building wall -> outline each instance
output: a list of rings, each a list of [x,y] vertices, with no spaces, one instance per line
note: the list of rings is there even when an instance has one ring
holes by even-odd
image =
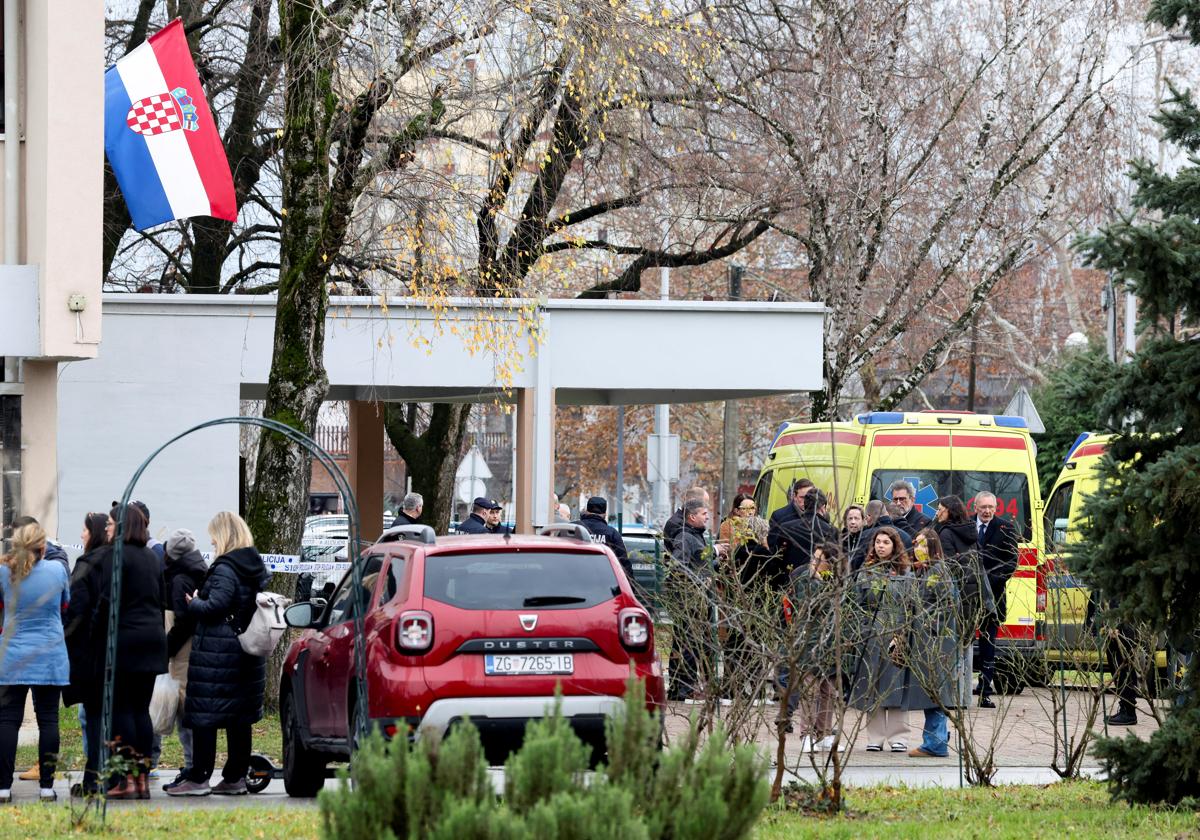
[[[53,532],[57,530],[58,457],[57,442],[59,361],[96,357],[100,340],[101,314],[101,243],[103,192],[103,79],[104,3],[64,0],[25,0],[21,5],[21,117],[19,125],[9,125],[2,144],[21,142],[20,226],[17,267],[0,266],[0,327],[13,319],[21,325],[20,341],[11,328],[0,339],[0,354],[21,359],[21,467],[19,511],[39,518]],[[80,296],[85,305],[78,314],[67,309],[71,296]],[[4,189],[0,189],[0,239],[4,238]],[[4,22],[11,32],[18,24],[14,21]]]
[[[103,65],[104,4],[63,0],[26,0],[24,25],[23,208],[22,262],[39,266],[39,309],[41,325],[41,357],[63,359],[95,357],[100,339],[101,245],[103,194]],[[88,305],[78,316],[67,309],[67,300],[73,294],[84,295]],[[0,238],[3,234],[3,193],[0,189]]]

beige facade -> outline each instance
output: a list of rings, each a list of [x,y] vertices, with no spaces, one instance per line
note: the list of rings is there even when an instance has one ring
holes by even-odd
[[[15,255],[8,246],[0,270],[0,355],[6,359],[0,397],[11,402],[2,422],[12,425],[19,416],[21,452],[14,458],[11,433],[6,451],[0,452],[9,475],[5,485],[10,496],[2,509],[36,515],[54,535],[57,527],[57,381],[61,362],[94,358],[97,354],[101,327],[104,83],[104,4],[71,0],[27,0],[5,3],[5,10],[19,9],[17,26],[5,15],[5,45],[18,44],[16,86],[10,72],[5,73],[6,96],[18,91],[19,132],[7,124],[2,144],[6,161],[15,136],[21,137],[15,184],[5,168],[5,189],[0,190],[0,242],[16,227]],[[15,189],[18,207],[10,208],[6,199]],[[13,479],[13,464],[19,469],[19,481]]]

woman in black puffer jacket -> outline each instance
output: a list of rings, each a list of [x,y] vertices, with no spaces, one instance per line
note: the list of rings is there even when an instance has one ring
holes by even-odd
[[[108,539],[109,515],[102,513],[88,513],[85,517],[82,538],[84,552],[75,562],[71,575],[70,601],[64,617],[64,631],[70,665],[70,684],[61,691],[63,706],[84,705],[99,708],[98,690],[100,686],[95,678],[96,660],[93,647],[92,613],[99,598],[99,561],[109,556]],[[90,716],[82,716],[86,762],[84,779],[73,787],[73,795],[95,794],[98,790],[100,714]]]
[[[958,618],[960,641],[963,647],[963,670],[960,687],[960,704],[965,706],[969,705],[973,666],[973,651],[975,634],[986,618],[995,611],[995,601],[979,557],[976,524],[968,515],[964,504],[958,496],[950,495],[938,499],[939,508],[934,524],[934,528],[941,542],[948,566],[954,573],[959,590],[959,603],[962,614]]]
[[[165,787],[172,796],[239,795],[247,793],[245,781],[251,750],[251,724],[261,719],[266,678],[266,659],[245,654],[237,637],[254,613],[256,597],[271,577],[253,544],[247,524],[232,512],[219,512],[207,526],[217,555],[200,590],[186,602],[188,613],[196,622],[189,664],[183,723],[193,732],[193,765],[179,782]],[[217,731],[225,728],[228,758],[222,771],[223,781],[210,789],[208,782],[215,765]]]

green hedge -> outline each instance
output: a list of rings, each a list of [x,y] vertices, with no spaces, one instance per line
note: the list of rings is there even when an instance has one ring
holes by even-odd
[[[726,747],[719,734],[701,743],[695,727],[682,743],[662,751],[660,720],[645,709],[643,685],[630,681],[623,710],[607,724],[608,763],[588,776],[590,749],[579,740],[557,707],[549,717],[529,724],[522,748],[507,759],[504,797],[495,795],[477,729],[468,723],[456,726],[444,740],[424,739],[412,746],[404,737],[387,742],[376,733],[357,752],[348,771],[341,771],[339,787],[320,793],[322,836],[331,840],[432,838],[450,840],[506,840],[510,838],[573,838],[579,840],[709,840],[747,837],[769,797],[764,764],[751,746]]]

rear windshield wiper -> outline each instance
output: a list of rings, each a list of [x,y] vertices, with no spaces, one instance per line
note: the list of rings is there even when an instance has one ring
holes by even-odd
[[[559,605],[582,603],[588,600],[584,597],[561,595],[544,595],[525,598],[523,602],[523,606],[528,607],[533,607]]]

